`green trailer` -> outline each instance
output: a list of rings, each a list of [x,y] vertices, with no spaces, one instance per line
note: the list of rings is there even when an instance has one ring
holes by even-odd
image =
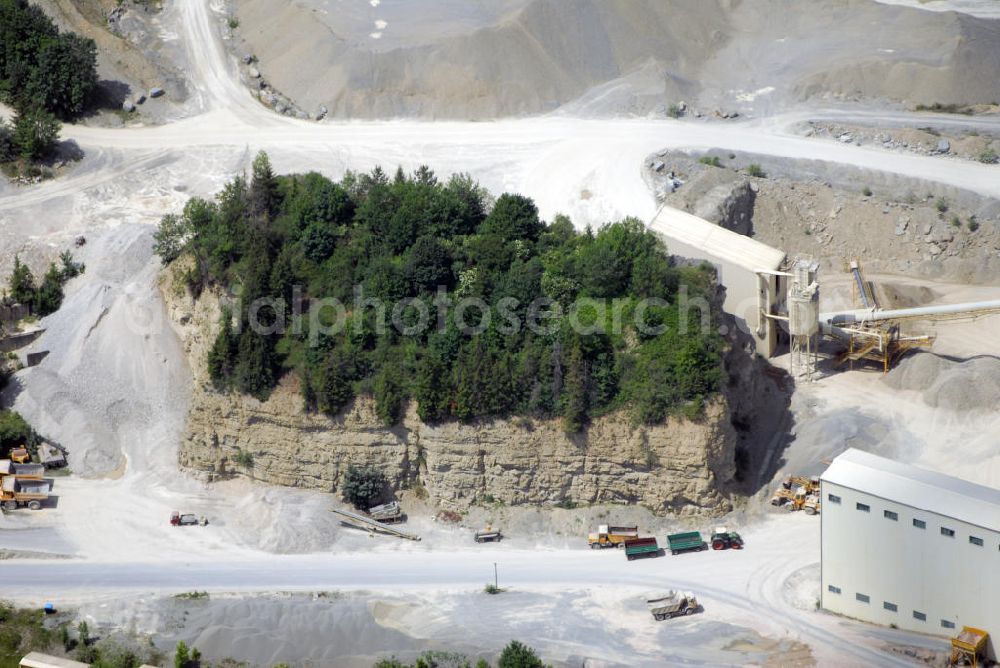
[[[626,558],[630,561],[638,558],[642,558],[659,556],[660,550],[655,537],[643,537],[628,540],[624,542]]]
[[[676,555],[681,553],[695,551],[702,551],[708,548],[707,544],[699,532],[687,532],[683,533],[673,534],[667,536],[668,545],[672,555]]]

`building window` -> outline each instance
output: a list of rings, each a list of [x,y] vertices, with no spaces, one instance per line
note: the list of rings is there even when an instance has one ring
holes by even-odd
[[[834,504],[841,504],[841,497],[837,495],[832,494],[828,494],[828,501]]]
[[[832,585],[828,585],[828,591],[831,593],[837,594],[841,594],[841,588]]]
[[[922,529],[926,529],[926,522],[922,520],[918,519],[913,519],[912,523],[915,528]]]
[[[859,503],[856,504],[856,509],[863,512],[870,512],[870,506],[859,502]]]
[[[884,518],[894,521],[898,521],[898,513],[888,510],[884,510]]]
[[[856,593],[856,600],[867,604],[868,603],[870,602],[870,598],[867,594]]]
[[[984,543],[983,539],[978,537],[973,536],[969,536],[969,542],[974,545],[982,547]]]
[[[883,605],[884,609],[889,611],[896,612],[898,611],[898,607],[896,604],[888,602],[884,602]]]
[[[953,538],[955,535],[955,531],[949,528],[943,527],[941,527],[940,531],[942,536],[951,537]]]
[[[913,617],[918,620],[921,621],[926,621],[926,614],[922,612],[917,611],[913,611]]]
[[[955,623],[951,621],[942,619],[941,622],[941,626],[944,628],[950,629],[954,629],[955,627]]]

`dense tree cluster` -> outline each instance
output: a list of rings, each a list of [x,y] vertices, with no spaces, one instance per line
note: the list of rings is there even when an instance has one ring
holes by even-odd
[[[678,304],[682,284],[690,300],[712,302],[713,278],[707,269],[673,267],[660,241],[637,220],[629,219],[579,234],[564,216],[545,224],[531,199],[507,193],[494,200],[471,179],[461,174],[441,182],[427,167],[391,178],[378,168],[369,174],[348,173],[339,184],[317,174],[276,177],[264,153],[255,160],[251,177],[236,177],[212,202],[192,198],[179,216],[166,216],[157,234],[156,249],[166,263],[188,250],[196,261],[187,281],[194,291],[214,282],[239,297],[225,316],[207,363],[216,387],[265,398],[286,370],[298,370],[307,408],[335,415],[358,393],[374,394],[379,415],[390,425],[398,420],[407,401],[415,398],[421,418],[428,421],[512,415],[563,416],[567,430],[580,430],[592,416],[628,405],[638,420],[655,424],[677,410],[697,413],[705,397],[718,389],[722,377],[719,336],[703,326],[699,309],[685,319]],[[378,300],[388,321],[396,314],[399,326],[380,327]],[[261,298],[277,299],[284,307],[259,308]],[[481,306],[453,307],[467,297],[481,300]],[[331,334],[330,323],[339,315],[345,326]],[[340,311],[323,303],[331,297],[344,305]],[[420,328],[421,314],[430,314],[430,326]],[[646,299],[660,300],[647,308]]]
[[[0,99],[14,107],[21,114],[41,109],[65,120],[71,119],[84,111],[97,85],[96,48],[94,41],[69,32],[61,32],[39,7],[24,0],[0,0]]]
[[[44,317],[58,310],[63,301],[63,287],[67,281],[81,274],[85,269],[84,265],[73,260],[71,253],[66,251],[60,255],[60,264],[51,263],[40,284],[36,284],[36,280],[29,267],[21,262],[19,257],[15,255],[15,263],[8,284],[9,290],[6,297],[8,301],[29,306],[33,315]]]
[[[70,32],[61,32],[39,7],[24,0],[0,0],[0,100],[16,110],[16,116],[8,122],[0,120],[0,163],[9,163],[19,159],[32,163],[47,157],[55,147],[61,127],[59,119],[68,120],[80,115],[87,107],[97,86],[96,47],[94,41]]]

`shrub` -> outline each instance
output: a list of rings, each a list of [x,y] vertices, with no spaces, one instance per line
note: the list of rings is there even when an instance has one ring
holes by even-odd
[[[251,469],[254,464],[254,455],[250,451],[239,449],[238,450],[233,459],[235,464],[245,469]]]
[[[978,160],[983,163],[990,164],[996,164],[1000,160],[1000,156],[992,149],[987,149],[978,154]]]
[[[682,117],[684,113],[683,109],[678,105],[674,104],[669,107],[667,111],[667,115],[672,118],[676,119]]]
[[[343,498],[359,509],[366,510],[380,501],[388,485],[388,480],[383,472],[371,466],[362,467],[349,465],[342,482],[342,490]]]
[[[766,173],[759,164],[754,163],[747,166],[747,172],[749,176],[757,178],[766,178]]]
[[[971,216],[968,221],[967,226],[970,232],[974,232],[979,229],[980,225],[978,221],[975,216]]]
[[[703,156],[699,159],[699,163],[715,167],[722,167],[720,159],[716,156]]]
[[[487,583],[484,587],[484,593],[491,595],[495,595],[501,593],[505,591],[505,589],[499,587],[493,583]]]
[[[961,222],[960,218],[956,215],[953,215],[951,219],[951,225],[956,228],[961,226]]]
[[[537,655],[533,649],[516,640],[512,640],[503,650],[498,660],[497,668],[545,668],[545,664]]]
[[[865,186],[862,191],[863,196],[867,197],[871,197],[873,193],[871,189],[872,188]]]
[[[934,205],[937,211],[941,213],[947,212],[949,208],[949,204],[945,198],[940,197],[935,200]]]
[[[227,23],[230,30],[235,30],[239,27],[240,23],[237,17],[229,17]]]

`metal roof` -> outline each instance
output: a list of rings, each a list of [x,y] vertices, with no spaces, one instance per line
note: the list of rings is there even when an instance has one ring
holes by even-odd
[[[895,461],[855,449],[849,449],[836,458],[820,478],[824,481],[865,493],[917,509],[948,517],[1000,533],[1000,490]]]
[[[670,249],[669,239],[673,239],[688,246],[702,250],[706,254],[751,271],[775,271],[780,268],[786,256],[784,252],[748,237],[732,231],[688,213],[671,207],[663,206],[650,224],[650,229],[668,238],[668,252]]]

